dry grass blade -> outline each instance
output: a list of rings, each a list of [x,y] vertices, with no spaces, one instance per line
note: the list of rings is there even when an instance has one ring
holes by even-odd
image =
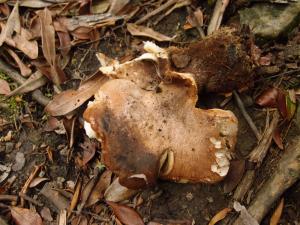
[[[7,38],[11,38],[12,35],[15,30],[18,33],[20,33],[21,25],[20,26],[19,11],[19,6],[18,2],[17,2],[14,7],[8,19],[5,27],[2,31],[0,35],[0,46],[2,46],[4,42]]]
[[[131,35],[136,36],[143,36],[151,38],[158,41],[172,41],[174,38],[169,37],[153,30],[153,29],[143,26],[135,25],[137,24],[128,23],[127,25],[127,29],[130,33]]]
[[[231,213],[232,209],[230,208],[225,208],[223,209],[216,214],[210,221],[208,225],[214,225],[225,218],[230,211]]]
[[[68,90],[61,93],[55,96],[53,100],[46,106],[45,111],[49,113],[50,115],[55,116],[59,116],[64,115],[70,112],[79,107],[86,101],[94,95],[102,84],[107,80],[107,78],[103,76],[99,72],[90,79],[83,83],[78,89],[79,90]]]
[[[21,94],[36,90],[37,89],[41,87],[46,84],[48,80],[47,79],[46,77],[42,75],[39,71],[38,71],[33,74],[20,86],[11,92],[8,96],[9,97],[17,94]]]
[[[279,204],[275,210],[270,220],[270,225],[277,225],[279,223],[280,217],[281,217],[284,205],[284,199],[282,198]]]

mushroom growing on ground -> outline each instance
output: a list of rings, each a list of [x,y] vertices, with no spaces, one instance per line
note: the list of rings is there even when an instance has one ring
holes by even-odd
[[[177,49],[173,47],[169,49],[163,49],[150,42],[145,42],[144,49],[148,52],[135,59],[121,64],[116,60],[109,59],[104,54],[97,54],[101,64],[100,71],[110,78],[99,90],[95,95],[95,100],[89,103],[84,115],[86,132],[91,137],[97,138],[102,143],[102,160],[107,167],[118,175],[120,184],[132,190],[154,185],[158,178],[180,182],[197,182],[214,183],[223,179],[228,172],[237,137],[238,121],[231,111],[216,109],[203,110],[195,107],[198,97],[199,88],[211,91],[225,92],[238,87],[250,77],[251,71],[251,63],[242,47],[241,43],[231,30],[225,30],[187,48],[183,49]],[[213,45],[208,43],[221,43],[223,40],[222,46],[215,45],[215,51],[220,55],[214,55],[214,49],[209,50]],[[207,58],[216,60],[210,68],[207,62]],[[226,68],[224,73],[226,77],[222,76],[221,68]],[[221,66],[217,63],[228,63]],[[199,52],[194,48],[198,46]]]

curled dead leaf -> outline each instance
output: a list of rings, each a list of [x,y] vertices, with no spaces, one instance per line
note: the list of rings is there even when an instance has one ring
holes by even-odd
[[[29,186],[31,188],[35,187],[45,181],[50,180],[48,178],[42,177],[38,177],[34,178],[31,182]]]
[[[283,142],[281,135],[281,130],[278,126],[274,131],[273,135],[273,139],[277,146],[282,150],[284,149]]]
[[[141,217],[134,209],[127,206],[112,202],[108,201],[107,202],[107,203],[112,209],[115,215],[118,219],[122,223],[125,225],[144,225],[144,223]]]
[[[278,88],[277,88],[271,87],[273,88],[269,88],[262,92],[263,93],[256,98],[256,103],[261,106],[266,107],[273,107],[273,108],[277,107],[278,96],[280,91]]]
[[[210,221],[208,225],[214,225],[225,218],[230,211],[231,213],[232,209],[230,208],[225,208],[220,211],[214,216],[213,217]]]

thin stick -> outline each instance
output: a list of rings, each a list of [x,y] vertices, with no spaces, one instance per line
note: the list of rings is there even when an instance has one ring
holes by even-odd
[[[4,72],[4,73],[19,84],[21,85],[22,84],[27,80],[21,76],[18,72],[6,64],[2,61],[0,61],[0,71]],[[44,96],[42,92],[38,89],[32,92],[32,96],[34,100],[35,100],[40,104],[44,106],[45,106],[49,103],[50,99]]]
[[[8,201],[17,202],[18,198],[18,196],[16,195],[0,195],[0,201]]]
[[[263,137],[257,147],[253,150],[252,151],[249,156],[249,161],[261,164],[266,155],[270,145],[271,145],[273,134],[275,130],[277,127],[279,120],[279,114],[276,110],[273,114],[273,118],[271,122],[271,123],[266,131],[263,135]]]
[[[26,181],[19,194],[21,196],[22,194],[26,194],[29,186],[32,181],[37,175],[41,167],[41,165],[37,166],[35,166],[34,170]],[[25,198],[21,197],[21,205],[23,208],[24,204],[24,199]]]
[[[170,0],[168,1],[164,4],[162,5],[158,8],[154,10],[147,14],[143,17],[134,23],[136,24],[137,24],[137,25],[142,23],[149,19],[150,17],[154,16],[159,13],[166,9],[172,5],[177,3],[179,1],[177,0]]]
[[[283,154],[282,158],[280,159],[279,164],[277,168],[272,175],[271,175],[263,186],[259,191],[255,198],[251,203],[247,211],[260,223],[261,221],[268,212],[275,201],[290,187],[300,178],[300,165],[299,161],[300,157],[300,136],[294,138],[292,143]],[[241,221],[240,217],[235,221],[234,225],[239,225]]]
[[[258,140],[262,139],[261,138],[261,135],[258,130],[252,119],[249,115],[245,108],[244,104],[240,98],[237,92],[235,91],[233,91],[233,94],[236,102],[242,114],[246,120],[253,132]]]
[[[218,30],[221,24],[225,10],[229,3],[229,0],[217,0],[216,4],[215,5],[214,11],[209,24],[208,27],[207,31],[207,35],[209,35],[213,33],[214,31]]]
[[[279,114],[276,110],[276,112],[274,112],[272,120],[270,125],[266,124],[268,127],[261,140],[255,148],[251,152],[249,157],[249,161],[255,162],[257,163],[256,168],[256,169],[260,167],[261,163],[265,157],[268,150],[271,144],[272,139],[272,135],[277,126],[279,119]],[[255,171],[253,170],[247,170],[242,180],[236,189],[234,193],[234,195],[233,199],[240,201],[242,200],[251,187],[253,182],[255,179]]]
[[[42,207],[44,205],[42,203],[34,199],[23,193],[19,193],[19,196],[25,200],[34,204],[35,205]]]

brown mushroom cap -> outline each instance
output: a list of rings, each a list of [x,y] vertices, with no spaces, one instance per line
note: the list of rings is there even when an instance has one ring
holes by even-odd
[[[211,171],[213,165],[219,166],[216,160],[216,152],[229,152],[233,150],[237,131],[237,120],[231,112],[222,110],[203,110],[195,108],[197,97],[196,92],[191,90],[196,88],[189,85],[183,80],[168,84],[162,83],[158,86],[159,91],[149,91],[142,89],[133,82],[123,79],[113,79],[103,85],[96,96],[96,100],[90,105],[84,114],[85,120],[90,123],[92,128],[102,143],[102,159],[106,166],[120,176],[120,183],[126,187],[135,189],[155,184],[160,172],[160,159],[166,151],[172,151],[174,155],[174,164],[169,173],[162,175],[162,178],[178,181],[205,182],[211,183],[219,181],[223,178],[219,173]],[[217,147],[215,142],[220,143]]]
[[[208,76],[206,81],[220,81],[225,82],[226,78],[222,77],[219,73],[215,76],[209,73],[206,66],[201,69],[197,62],[201,63],[202,57],[191,50],[164,50],[153,44],[148,42],[145,49],[149,52],[136,59],[120,64],[115,60],[110,60],[102,54],[98,55],[103,66],[99,69],[111,79],[103,85],[95,96],[94,102],[90,103],[84,114],[84,118],[87,122],[87,127],[91,127],[96,137],[102,144],[102,159],[105,165],[119,176],[120,184],[132,189],[136,189],[148,186],[154,185],[159,177],[163,179],[173,180],[179,182],[200,182],[213,183],[219,181],[227,174],[232,152],[235,146],[238,127],[238,121],[231,111],[216,109],[205,110],[196,108],[198,88],[203,88],[201,75]],[[173,57],[171,62],[169,57],[175,54],[192,54],[176,69],[173,65],[177,59]],[[208,86],[213,92],[223,88],[219,85]],[[243,70],[245,68],[238,65],[237,69]],[[235,87],[234,83],[230,83],[230,87]],[[239,72],[235,70],[234,77]],[[246,68],[249,63],[246,59]]]

